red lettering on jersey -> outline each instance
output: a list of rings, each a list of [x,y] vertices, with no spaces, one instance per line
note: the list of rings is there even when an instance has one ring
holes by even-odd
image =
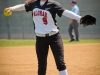
[[[35,12],[33,12],[33,15],[36,16]]]
[[[43,16],[44,11],[42,11],[41,16]]]
[[[47,14],[46,11],[44,17],[48,18],[47,17]]]
[[[35,16],[42,16],[47,17],[47,13],[43,11],[39,10],[38,11],[34,11],[33,14]]]
[[[35,16],[43,16],[42,20],[45,25],[49,24],[48,23],[47,18],[47,13],[46,12],[41,10],[36,10],[38,11],[34,11],[33,14]]]
[[[38,16],[40,16],[40,10],[38,10]]]
[[[44,24],[47,25],[48,23],[47,18],[45,17],[42,18]]]
[[[42,11],[40,9],[39,13],[41,17],[42,15]]]

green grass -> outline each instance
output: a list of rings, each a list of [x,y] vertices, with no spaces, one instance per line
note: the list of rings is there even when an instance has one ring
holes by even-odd
[[[8,46],[30,46],[35,45],[35,40],[0,40],[0,45],[1,47]]]
[[[67,42],[70,40],[63,40],[63,43],[66,44],[78,44],[91,43],[100,43],[100,39],[82,39],[78,42],[74,41],[75,42]]]
[[[11,46],[34,46],[36,41],[37,40],[0,40],[0,47]],[[63,39],[63,43],[66,44],[77,44],[90,43],[100,43],[100,39],[82,39],[78,42],[73,41],[75,42],[67,42],[70,40],[66,39]]]

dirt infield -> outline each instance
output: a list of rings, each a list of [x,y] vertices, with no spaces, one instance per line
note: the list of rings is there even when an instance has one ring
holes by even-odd
[[[93,44],[68,44],[64,45],[65,60],[69,75],[100,75],[100,43],[95,43]],[[37,75],[37,60],[35,52],[35,47],[33,46],[25,46],[21,47],[0,47],[0,75]],[[51,50],[49,50],[48,60],[47,75],[59,75],[59,74],[56,68],[55,62],[53,56],[51,52]]]

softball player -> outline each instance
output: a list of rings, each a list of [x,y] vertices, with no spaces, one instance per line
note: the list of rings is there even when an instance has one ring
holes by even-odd
[[[54,57],[57,68],[59,72],[59,75],[68,75],[65,64],[64,59],[64,50],[61,36],[60,35],[58,27],[57,28],[56,13],[60,18],[63,15],[67,17],[75,19],[79,21],[80,21],[81,16],[77,15],[70,11],[63,8],[62,7],[58,2],[49,0],[39,0],[32,2],[28,4],[20,4],[12,7],[6,8],[5,7],[4,11],[8,11],[12,12],[13,11],[17,11],[26,10],[26,12],[32,11],[32,15],[35,28],[36,38],[36,51],[38,62],[38,75],[46,75],[47,61],[47,59],[49,47],[50,46]]]

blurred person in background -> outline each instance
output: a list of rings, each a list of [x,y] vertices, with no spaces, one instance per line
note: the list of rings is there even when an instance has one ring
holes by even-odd
[[[73,19],[70,19],[68,23],[69,23],[69,27],[68,30],[70,38],[70,41],[68,42],[76,41],[74,40],[79,41],[79,37],[78,24],[77,20]],[[70,4],[71,4],[72,8],[71,11],[78,15],[79,15],[79,6],[78,8],[76,0],[72,0]],[[75,36],[74,38],[73,31],[74,29]]]

